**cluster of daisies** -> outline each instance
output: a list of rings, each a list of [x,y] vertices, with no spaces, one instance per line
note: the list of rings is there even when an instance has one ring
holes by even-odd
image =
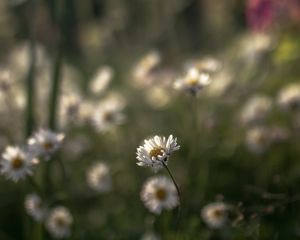
[[[94,128],[98,133],[107,133],[115,130],[115,127],[121,125],[126,121],[126,117],[123,112],[126,105],[126,101],[120,93],[108,89],[109,86],[114,76],[114,70],[109,66],[100,66],[90,81],[88,85],[89,97],[83,97],[79,89],[73,89],[74,87],[72,83],[68,83],[69,79],[66,81],[66,85],[63,89],[59,109],[59,123],[62,128],[68,128],[71,126],[84,126],[88,125]]]
[[[272,144],[276,144],[287,140],[290,136],[292,131],[296,131],[299,127],[300,92],[300,85],[297,83],[293,83],[284,87],[278,92],[276,101],[273,101],[271,97],[257,94],[248,99],[240,113],[240,122],[246,127],[245,138],[245,143],[248,150],[255,154],[263,154]],[[272,118],[272,114],[280,114],[280,112],[288,113],[292,120],[289,124],[292,129],[275,123],[269,124],[268,121]],[[280,109],[279,113],[276,113],[276,109]]]
[[[175,181],[171,175],[172,180],[165,176],[154,176],[147,180],[142,189],[140,196],[146,208],[151,212],[157,215],[161,214],[162,210],[171,210],[180,205],[180,194]],[[169,138],[158,136],[144,140],[144,144],[137,148],[137,165],[150,168],[155,172],[167,167],[169,158],[173,152],[179,150],[180,147],[177,143],[177,139],[170,135]],[[218,229],[224,227],[229,221],[229,214],[233,211],[233,207],[220,201],[205,205],[201,212],[201,216],[209,228]]]
[[[8,179],[17,182],[29,178],[34,181],[33,176],[35,168],[40,164],[51,159],[56,152],[60,149],[65,136],[61,133],[56,133],[45,129],[41,129],[29,138],[25,146],[7,146],[2,154],[2,157],[0,162],[1,168],[1,174],[5,176]],[[70,229],[73,219],[71,214],[68,209],[62,206],[56,206],[49,210],[47,204],[43,202],[42,198],[34,192],[25,197],[25,208],[28,214],[36,221],[41,222],[45,221],[45,226],[51,235],[56,238],[62,238],[70,235]]]

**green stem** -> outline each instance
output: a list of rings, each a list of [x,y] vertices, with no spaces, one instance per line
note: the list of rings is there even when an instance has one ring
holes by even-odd
[[[181,195],[179,187],[176,182],[175,179],[172,174],[167,165],[163,162],[162,161],[163,165],[167,171],[172,180],[177,191],[177,192],[179,199],[179,203],[181,206]]]
[[[27,79],[27,101],[26,122],[26,134],[25,132],[26,137],[30,136],[34,127],[34,109],[35,87],[35,71],[36,55],[35,50],[36,46],[35,35],[35,16],[36,4],[35,0],[31,0],[31,11],[30,34],[29,32],[30,42],[29,48],[30,54],[30,64]]]
[[[50,104],[49,123],[49,128],[53,130],[55,130],[57,126],[56,125],[57,109],[59,102],[59,91],[61,79],[61,74],[63,58],[63,47],[60,43],[54,65],[53,73],[52,86],[50,98]]]

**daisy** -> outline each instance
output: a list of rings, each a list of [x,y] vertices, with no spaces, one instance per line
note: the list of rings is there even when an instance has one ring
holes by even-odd
[[[46,227],[49,233],[55,238],[64,238],[70,236],[71,232],[71,226],[73,222],[73,218],[69,210],[62,206],[58,206],[51,211],[47,218],[46,223]]]
[[[81,108],[82,104],[81,106],[82,101],[79,95],[75,94],[66,94],[64,95],[63,95],[60,102],[59,111],[59,118],[61,125],[65,127],[66,126],[70,123],[75,123],[77,119],[78,120],[79,120]]]
[[[87,182],[90,188],[100,193],[109,191],[111,188],[111,179],[110,170],[108,166],[105,163],[99,162],[95,164],[88,170],[87,175]]]
[[[148,81],[147,81],[150,74],[160,63],[161,61],[161,57],[159,53],[159,52],[153,50],[147,54],[139,61],[137,63],[134,67],[133,72],[134,85],[138,87],[146,86]]]
[[[31,152],[37,156],[41,156],[45,158],[45,160],[49,160],[50,156],[53,154],[60,148],[65,135],[61,133],[56,133],[49,130],[44,129],[40,129],[39,131],[35,133],[33,137],[28,140],[28,144],[30,152]]]
[[[178,89],[183,90],[193,95],[197,95],[205,86],[209,85],[211,81],[210,80],[209,74],[200,71],[195,67],[190,67],[187,71],[187,73],[181,78],[175,81],[174,85],[175,89]]]
[[[164,167],[167,163],[168,159],[172,153],[180,148],[180,147],[177,143],[177,138],[174,138],[173,135],[170,135],[167,140],[166,137],[155,136],[152,138],[144,140],[144,145],[138,147],[137,150],[137,161],[138,159],[137,165],[142,166],[147,166],[152,167],[155,171],[159,170]]]
[[[163,209],[165,209],[169,210],[174,208],[179,205],[179,197],[176,189],[172,181],[167,178],[163,176],[158,176],[160,177],[154,177],[149,179],[145,184],[141,192],[141,199],[149,210],[151,212],[155,214],[160,214]]]
[[[124,106],[122,106],[118,101],[111,99],[107,99],[109,100],[105,100],[101,103],[99,105],[96,109],[94,114],[93,117],[92,121],[94,125],[99,132],[107,132],[115,127],[124,123],[126,118],[122,111]]]
[[[100,68],[99,68],[96,74],[93,78],[89,83],[89,91],[95,95],[103,93],[106,90],[114,75],[114,73],[113,69],[109,66],[104,66]]]
[[[289,84],[289,85],[285,87],[279,92],[277,100],[280,107],[281,107],[284,109],[295,109],[300,107],[300,84],[296,83],[292,83],[294,84]]]
[[[23,179],[28,175],[32,175],[33,173],[33,167],[35,162],[33,158],[29,154],[19,147],[15,146],[8,146],[2,155],[2,159],[0,163],[1,167],[1,174],[5,175],[7,179],[10,179],[14,181],[14,182],[18,182],[19,180]]]
[[[27,214],[33,218],[36,221],[40,222],[44,220],[46,213],[46,208],[44,205],[42,200],[37,194],[33,193],[28,195],[27,195],[25,199],[25,203],[24,203]]]
[[[246,146],[250,152],[254,153],[255,154],[262,154],[269,146],[271,141],[271,137],[270,133],[268,129],[264,127],[256,126],[258,127],[253,127],[247,130],[245,142],[246,142]]]
[[[249,99],[242,110],[241,115],[240,117],[243,124],[248,124],[261,121],[263,120],[267,117],[271,110],[272,104],[272,100],[268,97],[260,95],[256,95]]]
[[[222,202],[214,202],[216,203],[211,203],[207,205],[202,209],[201,214],[202,217],[205,223],[211,228],[216,229],[221,228],[226,224],[228,216],[228,206]]]

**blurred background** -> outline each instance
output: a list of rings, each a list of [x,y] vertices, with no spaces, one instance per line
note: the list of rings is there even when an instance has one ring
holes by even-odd
[[[58,204],[67,206],[74,219],[69,239],[288,239],[300,239],[300,162],[299,134],[300,126],[300,0],[105,0],[0,0],[0,151],[8,145],[25,145],[29,136],[42,127],[66,134],[60,152],[52,159],[46,171],[42,162],[37,168],[33,177],[41,188],[45,188],[43,175],[48,171],[51,188],[48,184],[44,200],[51,207]],[[136,149],[148,136],[173,134],[181,147],[169,160],[169,166],[182,192],[181,214],[178,219],[176,210],[163,212],[158,216],[149,213],[140,199],[140,192],[145,180],[154,175],[168,175],[163,171],[158,173],[136,166]],[[0,176],[0,240],[27,239],[53,239],[41,223],[37,223],[28,216],[24,207],[24,196],[36,190],[26,180],[15,183]],[[174,85],[192,66],[209,75],[212,83],[204,88],[196,96],[177,89]],[[87,180],[88,171],[98,160],[109,165],[112,181],[111,191],[103,193],[92,190]],[[226,218],[226,224],[218,229],[211,228],[201,215],[201,209],[211,202],[224,202],[232,209]]]

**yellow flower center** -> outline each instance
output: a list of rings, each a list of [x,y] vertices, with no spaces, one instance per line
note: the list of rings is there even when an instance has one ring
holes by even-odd
[[[149,154],[151,158],[153,157],[157,158],[158,156],[163,154],[164,152],[164,148],[160,147],[156,147],[152,149]]]
[[[224,214],[224,209],[216,209],[214,210],[213,210],[211,214],[213,218],[222,218]]]
[[[67,223],[64,217],[60,216],[57,216],[55,219],[55,223],[56,221],[57,226],[61,227],[65,227],[67,224]]]
[[[160,201],[164,201],[166,198],[167,194],[166,190],[162,188],[158,188],[155,193],[155,197]]]
[[[194,77],[190,78],[188,78],[187,81],[188,84],[192,86],[196,86],[198,83],[198,78]]]
[[[109,122],[113,121],[113,113],[110,111],[106,111],[108,112],[105,112],[103,116],[104,120]]]
[[[47,151],[52,150],[53,146],[54,146],[53,143],[49,142],[45,142],[43,145],[44,149]]]
[[[19,156],[18,156],[12,160],[12,168],[16,170],[22,168],[24,164],[23,159]]]

